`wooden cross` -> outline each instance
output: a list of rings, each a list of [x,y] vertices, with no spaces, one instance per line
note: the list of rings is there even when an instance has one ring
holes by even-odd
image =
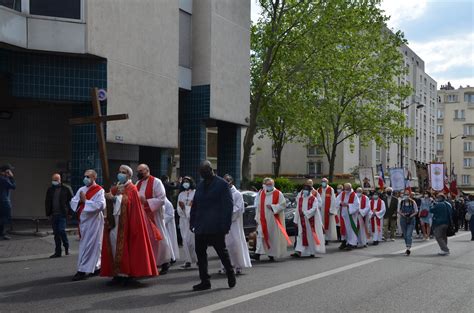
[[[105,116],[102,115],[100,105],[98,98],[98,88],[94,87],[96,88],[92,88],[92,98],[93,116],[87,117],[82,117],[69,119],[69,124],[72,125],[95,124],[98,143],[99,153],[101,161],[103,177],[103,186],[106,191],[110,190],[111,185],[106,144],[104,129],[104,125],[107,121],[111,121],[122,120],[128,119],[128,114],[105,115]]]

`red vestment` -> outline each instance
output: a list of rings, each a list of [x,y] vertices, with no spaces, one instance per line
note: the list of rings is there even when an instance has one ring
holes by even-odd
[[[145,277],[158,275],[156,264],[152,248],[146,227],[146,219],[136,186],[129,182],[124,188],[122,200],[121,204],[119,221],[117,225],[118,229],[115,258],[113,256],[110,241],[109,229],[105,225],[103,240],[101,259],[101,276],[117,276],[117,274],[125,274],[131,277]]]

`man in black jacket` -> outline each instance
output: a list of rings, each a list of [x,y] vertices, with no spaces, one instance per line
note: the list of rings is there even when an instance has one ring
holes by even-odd
[[[208,245],[212,245],[219,257],[226,271],[229,287],[233,288],[236,283],[235,273],[232,267],[227,249],[225,243],[225,236],[229,232],[232,222],[233,204],[233,200],[230,188],[227,182],[220,177],[216,176],[209,161],[205,161],[200,164],[199,172],[203,179],[198,185],[194,197],[190,215],[190,228],[195,234],[195,249],[198,260],[199,272],[201,283],[192,287],[194,291],[206,290],[211,288],[210,278],[208,271],[207,249]]]
[[[69,210],[71,209],[70,202],[73,196],[71,188],[61,183],[61,175],[56,173],[52,177],[52,186],[48,188],[46,195],[45,203],[46,215],[51,219],[55,243],[55,253],[49,257],[54,258],[61,257],[62,250],[61,247],[61,241],[64,247],[66,256],[69,254],[69,244],[66,232],[66,220]]]
[[[384,223],[383,225],[384,229],[384,237],[386,240],[395,241],[395,234],[397,227],[397,213],[399,202],[398,198],[393,194],[393,190],[391,187],[387,187],[385,191],[385,196],[384,194],[383,200],[385,203],[386,208],[386,212],[384,216]]]

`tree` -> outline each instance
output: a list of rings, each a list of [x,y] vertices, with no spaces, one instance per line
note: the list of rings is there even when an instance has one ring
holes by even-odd
[[[329,163],[329,180],[333,180],[337,147],[344,142],[359,139],[362,145],[374,140],[378,145],[385,145],[398,138],[412,134],[412,130],[404,126],[404,115],[400,108],[402,101],[411,94],[411,88],[396,79],[406,73],[402,53],[397,49],[406,42],[401,32],[392,33],[385,27],[388,17],[384,16],[378,5],[380,1],[356,1],[334,0],[325,2],[324,8],[319,21],[318,31],[311,37],[307,36],[303,50],[308,50],[319,43],[320,51],[308,60],[306,75],[301,82],[307,89],[305,105],[308,106],[306,123],[301,125],[302,136],[306,136],[311,142],[320,144]]]
[[[249,124],[246,130],[243,143],[242,178],[242,183],[244,187],[248,185],[251,177],[251,168],[250,159],[255,136],[258,129],[258,116],[269,102],[272,95],[281,88],[281,82],[290,80],[295,72],[302,68],[304,63],[295,64],[284,66],[288,59],[284,58],[294,49],[300,47],[299,41],[303,40],[311,25],[317,17],[318,6],[316,1],[284,0],[258,0],[262,10],[262,14],[258,20],[251,28],[251,87]],[[283,67],[287,69],[282,78],[281,76]],[[275,82],[274,77],[279,77]],[[275,70],[279,72],[277,76]]]

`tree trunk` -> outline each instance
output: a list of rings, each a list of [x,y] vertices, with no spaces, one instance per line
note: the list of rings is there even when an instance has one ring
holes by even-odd
[[[275,178],[278,178],[280,174],[281,159],[281,155],[283,147],[283,144],[279,144],[276,146],[275,153],[276,151],[275,160],[276,161],[275,168],[275,174],[274,172]]]
[[[329,156],[328,154],[329,169],[329,173],[328,178],[329,182],[333,182],[334,177],[335,165],[336,154],[337,144],[335,143],[333,143],[332,150],[330,154]]]
[[[251,164],[250,160],[253,144],[254,146],[254,137],[256,133],[257,127],[257,105],[251,102],[250,107],[249,125],[248,126],[244,137],[243,146],[242,169],[242,178],[241,187],[247,190],[250,186],[251,178]]]

